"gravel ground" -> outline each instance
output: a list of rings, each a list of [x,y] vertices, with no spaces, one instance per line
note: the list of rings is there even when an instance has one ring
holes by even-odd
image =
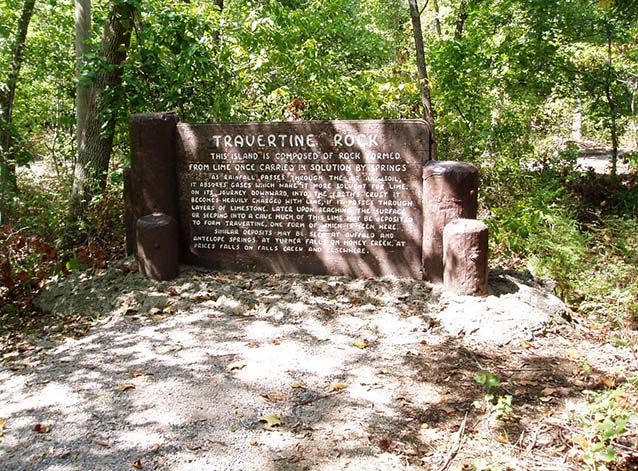
[[[526,275],[502,271],[491,275],[491,295],[481,299],[452,297],[424,282],[394,279],[357,279],[295,275],[208,273],[185,266],[177,280],[154,284],[130,269],[129,264],[52,281],[38,301],[52,316],[85,316],[95,320],[88,334],[59,343],[44,339],[32,350],[5,362],[0,371],[0,464],[3,470],[42,470],[55,471],[151,469],[164,470],[386,470],[443,469],[454,456],[455,435],[458,444],[468,418],[484,415],[483,390],[472,379],[476,371],[490,362],[482,351],[502,359],[509,347],[533,343],[553,328],[568,329],[559,318],[566,308],[544,286]],[[480,432],[475,420],[472,434]]]

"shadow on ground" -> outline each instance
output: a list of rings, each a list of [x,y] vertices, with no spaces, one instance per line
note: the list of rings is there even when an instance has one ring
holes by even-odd
[[[0,460],[6,470],[166,469],[175,470],[229,469],[246,470],[420,469],[444,465],[454,447],[454,434],[463,423],[465,436],[485,436],[523,448],[530,445],[537,423],[566,398],[579,396],[584,386],[578,363],[545,346],[542,334],[537,347],[517,341],[505,346],[475,345],[466,337],[452,336],[444,331],[435,316],[444,309],[439,291],[426,283],[407,280],[352,280],[346,278],[200,272],[188,269],[175,282],[153,283],[125,270],[114,269],[106,274],[65,280],[41,298],[58,316],[100,311],[104,314],[85,337],[64,342],[52,349],[11,358],[0,371],[0,419],[5,420],[0,446]],[[494,399],[510,396],[512,408],[505,417],[498,415],[493,404],[485,399],[486,387],[473,379],[480,370],[490,371],[501,380]],[[521,286],[508,277],[503,293],[515,295]]]

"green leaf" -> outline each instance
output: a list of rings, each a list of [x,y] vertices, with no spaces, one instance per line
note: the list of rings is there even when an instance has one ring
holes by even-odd
[[[282,424],[280,417],[273,413],[270,413],[260,417],[259,422],[266,422],[265,426],[268,428],[276,427],[277,426],[281,426]]]
[[[616,457],[616,453],[614,448],[610,446],[608,446],[605,451],[599,454],[599,458],[605,462],[609,462],[614,461]]]
[[[66,263],[66,266],[67,270],[71,271],[80,270],[84,267],[84,263],[80,260],[76,258],[73,258]]]
[[[488,389],[492,389],[500,386],[501,383],[495,375],[486,370],[481,370],[476,373],[474,380],[477,384],[485,385]]]

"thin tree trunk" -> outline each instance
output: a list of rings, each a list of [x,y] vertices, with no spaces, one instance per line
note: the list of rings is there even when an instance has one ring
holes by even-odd
[[[17,188],[15,169],[15,162],[12,158],[11,145],[11,132],[13,108],[18,79],[24,56],[24,50],[28,29],[34,10],[35,0],[25,0],[22,7],[21,15],[19,20],[12,50],[12,57],[6,87],[0,87],[0,152],[2,156],[0,167],[1,189],[2,193],[0,205],[0,221],[4,212],[5,191],[9,190],[15,192]]]
[[[467,4],[466,0],[462,0],[459,6],[459,11],[457,17],[455,32],[454,37],[455,40],[460,40],[462,36],[465,22],[467,18]]]
[[[435,136],[434,119],[430,94],[429,81],[425,58],[422,27],[420,17],[420,12],[417,0],[409,0],[410,13],[415,43],[417,66],[420,88],[421,99],[424,110],[424,118],[430,127],[431,145],[431,154],[433,158],[436,153]]]
[[[638,127],[636,123],[636,95],[637,89],[635,86],[632,91],[631,107],[632,125],[632,129],[634,144],[634,148],[638,149]]]
[[[81,218],[89,201],[105,189],[112,148],[116,115],[108,109],[115,89],[121,84],[123,63],[126,58],[131,36],[135,8],[127,3],[113,3],[105,25],[100,51],[100,55],[106,65],[101,67],[89,91],[89,103],[86,112],[86,127],[84,131],[84,147],[78,149],[78,157],[75,167],[72,194],[72,212],[76,218]],[[107,92],[112,95],[106,97]]]
[[[605,93],[610,115],[610,130],[612,145],[612,159],[611,176],[617,176],[618,145],[617,122],[617,106],[614,99],[612,89],[611,89],[613,77],[612,34],[611,25],[608,22],[607,27],[607,72],[605,80]]]
[[[438,38],[442,38],[442,33],[440,21],[440,10],[438,2],[438,0],[433,0],[433,8],[435,13],[434,24],[434,29],[436,33]]]
[[[80,76],[85,63],[85,56],[89,48],[88,40],[90,39],[91,23],[91,0],[75,0],[75,28],[76,32],[75,41],[76,65],[76,75],[78,79],[76,87],[76,141],[77,149],[86,150],[86,119],[90,96],[90,89],[89,84],[82,80]]]

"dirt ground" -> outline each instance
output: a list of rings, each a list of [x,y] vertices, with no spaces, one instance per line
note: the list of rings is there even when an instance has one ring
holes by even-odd
[[[206,272],[185,266],[175,281],[155,283],[141,277],[130,260],[102,270],[80,273],[51,282],[37,301],[45,311],[27,336],[3,335],[3,363],[0,369],[0,461],[4,470],[110,470],[114,469],[209,470],[392,470],[583,469],[586,432],[578,416],[596,392],[621,385],[638,367],[631,331],[610,331],[584,319],[576,319],[546,286],[524,273],[492,272],[488,298],[456,298],[423,281]],[[624,469],[637,459],[635,430],[623,435]]]

